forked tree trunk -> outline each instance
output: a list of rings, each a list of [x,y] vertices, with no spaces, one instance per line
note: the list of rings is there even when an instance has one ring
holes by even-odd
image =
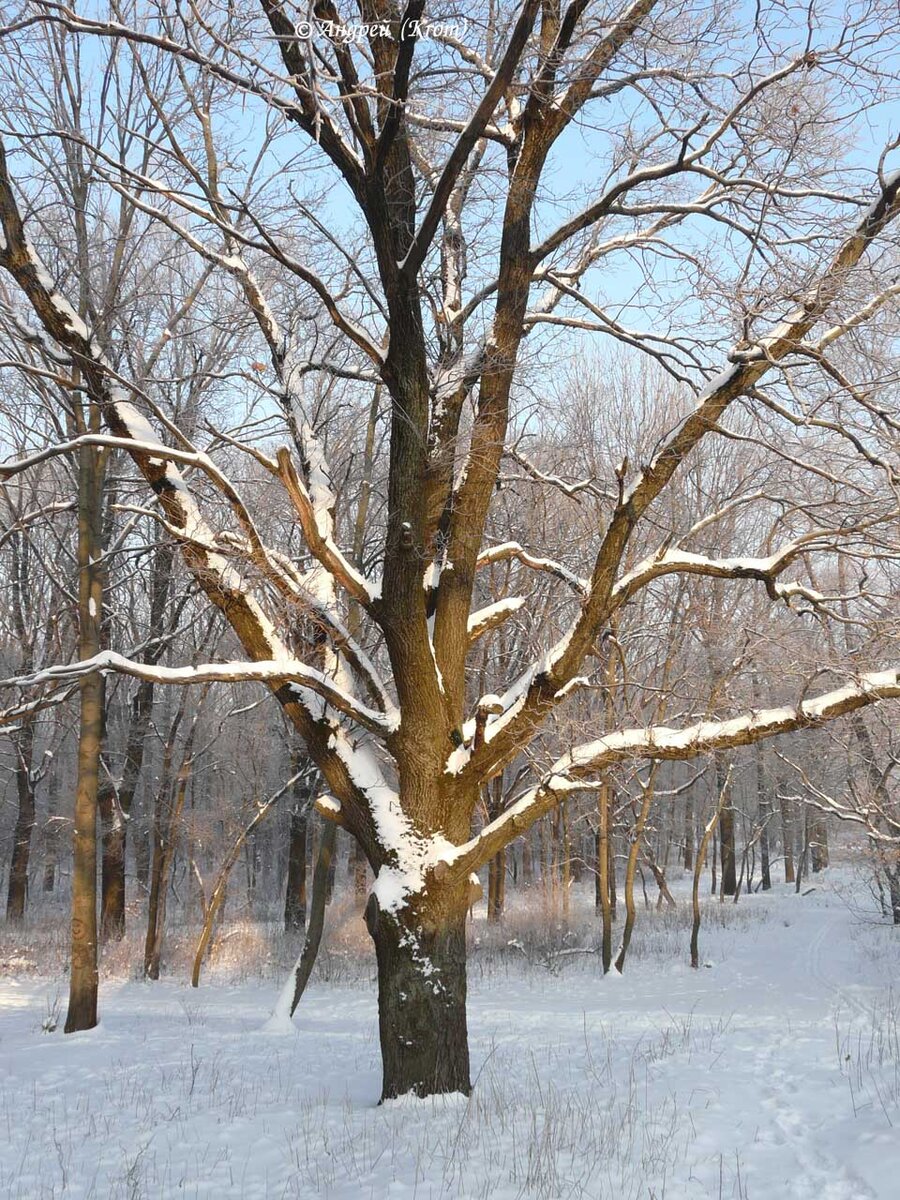
[[[405,908],[399,914],[381,909],[373,892],[366,907],[366,922],[375,945],[378,971],[379,1026],[383,1071],[382,1101],[412,1093],[419,1096],[458,1092],[468,1095],[471,1089],[466,1011],[466,945],[465,941],[466,901],[448,913],[430,914],[428,899],[422,898],[418,915]]]

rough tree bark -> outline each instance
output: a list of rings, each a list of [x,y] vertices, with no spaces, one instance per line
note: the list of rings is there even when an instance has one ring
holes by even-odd
[[[67,1033],[93,1028],[97,1024],[98,1000],[97,855],[97,809],[100,762],[104,721],[104,690],[102,674],[93,670],[80,681],[80,715],[74,819],[71,918],[71,954],[69,999],[65,1027]],[[83,660],[99,653],[103,591],[103,566],[100,552],[103,479],[103,452],[91,446],[83,446],[78,455],[78,585],[79,649]],[[99,429],[100,413],[96,405],[89,406],[90,427]]]

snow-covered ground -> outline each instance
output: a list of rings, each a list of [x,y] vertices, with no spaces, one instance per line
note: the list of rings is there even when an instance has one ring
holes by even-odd
[[[707,1197],[849,1200],[900,1196],[900,998],[891,993],[900,938],[877,918],[870,898],[839,871],[802,897],[789,890],[710,908],[700,944],[708,965],[695,973],[687,965],[687,913],[639,915],[633,957],[623,978],[600,978],[595,957],[573,955],[544,966],[513,949],[500,960],[476,954],[471,978],[470,1023],[476,1088],[470,1100],[400,1101],[378,1108],[379,1072],[374,992],[371,984],[313,984],[303,1001],[293,1034],[260,1033],[276,995],[275,983],[207,984],[195,992],[181,983],[104,982],[101,1027],[84,1035],[45,1034],[40,1027],[62,983],[23,977],[0,980],[0,1197],[289,1197],[508,1200],[519,1197],[673,1200]]]

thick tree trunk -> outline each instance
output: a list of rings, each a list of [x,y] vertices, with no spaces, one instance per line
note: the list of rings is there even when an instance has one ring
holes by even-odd
[[[366,909],[367,926],[375,944],[378,972],[379,1025],[383,1070],[382,1101],[411,1093],[422,1097],[435,1094],[471,1091],[466,1014],[466,986],[465,903],[450,913],[432,919],[426,910],[415,914],[406,908],[399,914],[381,909],[373,892]]]
[[[8,921],[18,921],[24,918],[28,888],[28,872],[33,832],[35,824],[35,799],[32,769],[33,763],[34,733],[33,720],[23,722],[21,730],[14,740],[16,759],[16,787],[18,804],[11,859],[6,912]]]

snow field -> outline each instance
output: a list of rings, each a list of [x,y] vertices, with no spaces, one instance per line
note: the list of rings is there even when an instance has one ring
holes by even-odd
[[[543,932],[531,913],[513,911],[501,931],[475,921],[469,1005],[474,1096],[376,1105],[380,1079],[372,967],[359,948],[349,963],[333,945],[286,1035],[260,1032],[277,994],[276,972],[227,984],[221,963],[197,992],[175,977],[156,985],[106,978],[101,989],[101,1026],[90,1033],[68,1036],[41,1028],[66,982],[13,974],[0,980],[0,1197],[289,1197],[512,1200],[516,1197],[675,1200],[705,1197],[894,1200],[900,1173],[900,1001],[891,988],[898,950],[895,931],[880,923],[864,889],[839,870],[815,881],[816,891],[796,897],[791,889],[742,898],[738,906],[707,901],[700,953],[709,966],[695,972],[686,965],[689,917],[680,893],[677,913],[640,913],[626,976],[601,978],[595,954],[559,954],[587,947],[593,922],[579,913],[569,937]]]

